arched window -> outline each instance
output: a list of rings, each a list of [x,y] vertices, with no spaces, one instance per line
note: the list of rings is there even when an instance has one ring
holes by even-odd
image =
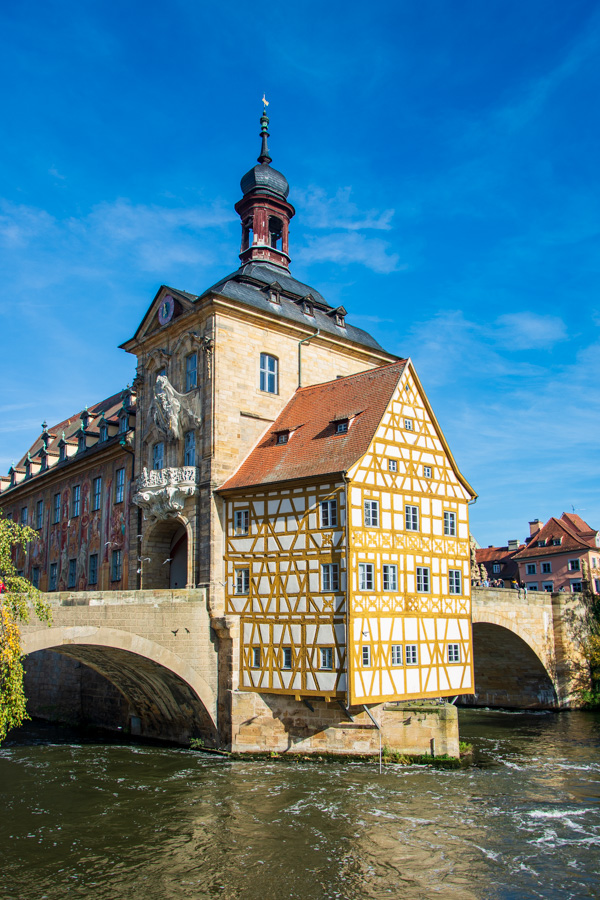
[[[271,216],[268,223],[269,231],[269,245],[273,248],[279,248],[279,244],[282,238],[283,226],[281,219]]]

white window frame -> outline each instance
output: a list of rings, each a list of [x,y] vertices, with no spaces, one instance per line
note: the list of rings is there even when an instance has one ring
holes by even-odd
[[[396,473],[398,469],[398,465],[397,460],[393,459],[388,459],[388,470],[391,472]]]
[[[337,499],[329,499],[320,502],[321,528],[330,528],[337,527],[338,522],[337,509]]]
[[[364,499],[364,521],[365,527],[379,527],[379,501],[370,499]]]
[[[581,567],[579,558],[574,559],[568,559],[568,571],[581,571]]]
[[[462,571],[459,569],[448,569],[448,586],[449,594],[458,595],[462,594]]]
[[[234,511],[234,536],[244,536],[249,534],[249,508],[239,509]]]
[[[321,565],[322,581],[322,593],[333,593],[339,591],[339,563],[327,563]]]
[[[337,435],[342,434],[346,434],[349,429],[349,423],[348,419],[344,419],[344,420],[336,422],[335,429],[335,434]]]
[[[395,667],[403,665],[403,644],[392,644],[391,647],[391,665]]]
[[[279,362],[278,358],[266,353],[260,353],[260,377],[259,382],[260,390],[264,392],[276,395],[279,393]]]
[[[418,644],[405,644],[405,662],[406,666],[414,666],[418,665]]]
[[[362,645],[361,652],[362,667],[371,667],[371,649],[370,645]]]
[[[428,479],[432,478],[432,467],[425,465],[423,465],[423,477],[428,478]]]
[[[398,568],[397,564],[383,564],[382,568],[383,580],[383,591],[398,591]]]
[[[409,504],[405,504],[405,530],[408,531],[418,532],[419,530],[420,510],[418,506]]]
[[[413,420],[409,418],[404,418],[404,429],[408,431],[413,431]]]
[[[358,565],[359,583],[359,591],[373,591],[375,582],[374,575],[374,563],[359,563]]]
[[[444,510],[444,535],[449,536],[456,537],[457,533],[457,519],[456,512],[449,510]]]
[[[291,646],[282,647],[281,666],[282,670],[291,670],[293,666],[293,655]]]
[[[333,670],[333,647],[331,646],[320,647],[320,670]]]
[[[92,511],[96,511],[101,508],[102,486],[102,476],[98,476],[93,479],[92,488]]]
[[[250,584],[250,571],[249,567],[235,568],[235,595],[241,596],[249,594]]]
[[[431,572],[429,566],[416,566],[416,589],[417,593],[431,593]]]
[[[461,664],[461,651],[459,643],[448,643],[447,648],[447,656],[448,664]]]
[[[75,518],[79,517],[81,508],[81,485],[76,485],[72,487],[71,506],[71,518]]]
[[[115,477],[115,502],[118,503],[123,502],[124,498],[125,484],[125,467],[116,470]]]
[[[495,574],[499,574],[501,570],[501,564],[497,563],[494,563],[493,566],[493,573]]]
[[[252,668],[256,669],[261,668],[261,646],[252,646]]]

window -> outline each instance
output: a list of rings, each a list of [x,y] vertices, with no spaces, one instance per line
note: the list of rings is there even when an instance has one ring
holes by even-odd
[[[86,440],[85,435],[81,434],[78,438],[78,452],[83,452],[86,448]]]
[[[552,572],[552,566],[551,561],[547,561],[549,562],[542,562],[541,565],[541,572],[546,574]]]
[[[397,565],[383,564],[383,591],[397,591],[397,586],[398,582],[397,575]]]
[[[526,583],[526,589],[530,591],[536,591],[538,590],[538,586],[537,582],[533,583],[534,582],[530,583]]]
[[[56,562],[50,564],[49,581],[49,590],[54,592],[57,588],[58,572],[58,565]]]
[[[413,429],[413,422],[411,419],[405,418],[404,421],[404,426],[405,430],[410,431],[414,430]]]
[[[64,461],[66,458],[66,443],[65,445],[64,443],[60,445],[59,450],[59,461]]]
[[[322,669],[331,670],[333,667],[333,647],[320,647],[321,663],[320,668]]]
[[[600,579],[596,578],[594,579],[595,591],[596,593],[600,593]]]
[[[582,582],[580,581],[573,581],[570,586],[571,588],[571,592],[576,593],[581,593],[582,591]]]
[[[43,500],[38,500],[36,507],[36,527],[39,531],[42,527],[43,523],[44,503]]]
[[[20,517],[20,521],[21,525],[27,525],[27,507],[22,507],[21,510]]]
[[[424,465],[423,468],[423,477],[427,478],[431,478],[432,476],[432,468],[429,466]]]
[[[53,500],[53,524],[56,524],[60,522],[60,493],[55,493]]]
[[[559,538],[553,538],[552,541],[552,545],[555,546],[560,546],[562,542],[562,537],[557,537]]]
[[[369,645],[363,645],[362,648],[362,665],[366,667],[371,666],[371,650]]]
[[[72,488],[71,509],[71,517],[74,518],[78,517],[80,514],[80,506],[81,490],[80,485],[77,485]]]
[[[292,647],[282,647],[282,669],[292,669]]]
[[[536,574],[536,564],[534,563],[530,563],[526,565],[526,574],[529,575]]]
[[[448,573],[449,591],[450,594],[462,594],[462,575],[461,570],[449,569]]]
[[[184,466],[195,466],[195,452],[196,448],[195,433],[194,431],[185,432],[184,445]]]
[[[334,592],[339,590],[339,567],[337,563],[335,564],[322,564],[322,588],[323,592]]]
[[[239,595],[249,594],[249,568],[235,569],[235,593]]]
[[[119,424],[118,433],[121,434],[126,433],[128,429],[128,424],[129,424],[128,420],[129,418],[126,413],[119,418]]]
[[[107,425],[103,423],[100,427],[99,436],[99,441],[102,442],[106,441],[108,438],[108,427]]]
[[[113,551],[112,555],[111,574],[111,581],[120,581],[122,578],[122,549],[118,549]]]
[[[95,511],[100,509],[101,505],[102,481],[102,478],[100,476],[93,479],[92,504],[92,510]]]
[[[546,592],[553,592],[554,588],[554,584],[552,581],[542,582],[542,590]]]
[[[70,559],[68,567],[68,580],[67,584],[68,588],[75,588],[76,584],[76,577],[77,559]]]
[[[449,536],[456,536],[456,513],[449,511],[444,511],[444,535]]]
[[[164,442],[159,442],[153,445],[152,468],[155,470],[161,470],[164,466]]]
[[[32,567],[32,577],[31,581],[34,588],[39,589],[40,571],[39,567]]]
[[[276,443],[279,444],[285,444],[288,442],[289,438],[289,431],[283,431],[277,433],[277,439]]]
[[[321,518],[321,528],[329,528],[337,526],[337,502],[334,498],[333,500],[328,500],[320,502]]]
[[[359,571],[359,590],[364,591],[373,590],[374,582],[374,565],[370,563],[359,563],[358,567]]]
[[[347,419],[336,423],[335,432],[337,434],[342,434],[347,433],[349,423]]]
[[[243,509],[234,511],[234,533],[236,536],[247,535],[249,532],[249,509]]]
[[[460,647],[459,643],[448,643],[448,663],[461,663]]]
[[[403,662],[403,656],[402,649],[403,651],[402,645],[391,645],[391,662],[392,666],[402,666]]]
[[[125,468],[121,468],[116,471],[115,501],[116,503],[123,502],[124,496],[125,474]]]
[[[364,505],[365,527],[379,527],[379,502],[374,500],[365,500]]]
[[[252,649],[252,668],[260,668],[261,664],[261,648],[258,646],[254,646]]]
[[[580,571],[580,560],[578,559],[570,559],[568,562],[568,570],[571,571]]]
[[[91,554],[89,558],[89,562],[88,581],[89,585],[96,585],[98,582],[98,554]]]
[[[429,567],[417,566],[416,572],[417,574],[417,592],[422,593],[428,593],[430,590],[430,571]]]
[[[415,531],[419,531],[419,509],[417,506],[407,505],[405,507],[405,518],[406,530]]]
[[[418,665],[418,646],[414,644],[406,644],[405,649],[406,665]]]
[[[185,368],[185,388],[186,392],[191,390],[197,387],[197,353],[194,352],[186,357]]]
[[[496,574],[500,573],[501,569],[501,565],[498,563],[494,563],[493,566],[493,572]]]
[[[540,547],[545,547],[546,545],[546,540],[544,539],[542,540],[538,540],[537,542],[537,546]]]
[[[278,359],[267,354],[260,353],[260,390],[266,392],[274,394],[278,394]]]
[[[389,458],[388,463],[388,470],[391,472],[397,472],[398,464],[397,466],[397,461]]]

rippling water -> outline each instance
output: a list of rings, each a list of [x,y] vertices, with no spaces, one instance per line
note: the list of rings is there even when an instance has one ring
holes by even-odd
[[[60,900],[71,898],[109,900],[181,900],[219,897],[229,900],[284,900],[288,898],[393,898],[462,900],[600,897],[600,716],[591,713],[531,714],[470,710],[461,712],[461,736],[476,746],[475,766],[459,772],[389,765],[380,777],[376,765],[361,763],[305,763],[234,761],[175,748],[82,741],[75,733],[49,727],[29,727],[0,750],[0,897],[4,900]]]

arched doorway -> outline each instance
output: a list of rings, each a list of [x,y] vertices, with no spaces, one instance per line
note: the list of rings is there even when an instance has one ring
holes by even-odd
[[[185,523],[178,519],[169,519],[158,523],[144,536],[141,565],[141,589],[182,589],[193,584],[189,561],[189,540],[188,529]]]
[[[461,705],[525,709],[550,709],[559,707],[555,688],[549,673],[537,655],[523,639],[508,629],[492,623],[473,622],[473,649],[475,684],[475,694],[458,697]]]

